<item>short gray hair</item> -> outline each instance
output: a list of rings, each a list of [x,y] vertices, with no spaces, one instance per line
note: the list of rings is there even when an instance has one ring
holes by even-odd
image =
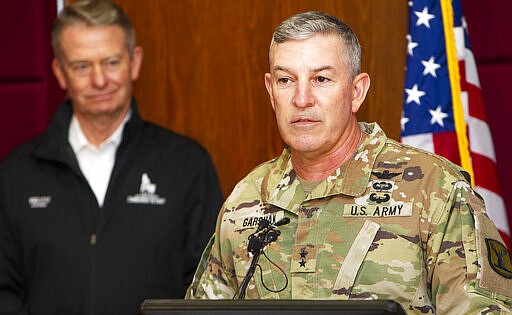
[[[316,34],[334,34],[339,36],[342,40],[346,47],[346,53],[342,57],[350,69],[351,74],[353,79],[361,70],[361,47],[358,38],[350,27],[337,18],[326,13],[310,11],[294,15],[279,24],[272,37],[269,53],[269,60],[272,64],[272,53],[273,47],[277,44],[292,40],[302,40],[307,39]]]
[[[136,44],[135,31],[129,18],[117,4],[109,0],[80,0],[64,8],[57,17],[53,24],[51,33],[52,37],[52,45],[55,55],[59,60],[62,56],[62,52],[60,44],[60,36],[64,29],[68,27],[82,24],[88,26],[105,26],[116,25],[121,27],[125,33],[127,48],[132,56]]]

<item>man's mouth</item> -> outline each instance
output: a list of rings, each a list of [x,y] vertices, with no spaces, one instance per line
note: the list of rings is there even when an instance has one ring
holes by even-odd
[[[112,97],[114,93],[112,92],[107,92],[105,93],[101,93],[90,95],[87,97],[90,99],[96,101],[106,100],[111,98]]]
[[[316,123],[320,121],[318,120],[313,118],[305,117],[299,117],[292,119],[291,123],[294,124],[303,124]]]

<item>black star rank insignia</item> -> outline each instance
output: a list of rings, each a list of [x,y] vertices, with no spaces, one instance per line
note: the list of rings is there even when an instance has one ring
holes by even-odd
[[[308,253],[309,252],[307,252],[305,247],[303,247],[302,249],[301,247],[300,254],[299,252],[301,258],[306,258],[306,257]]]

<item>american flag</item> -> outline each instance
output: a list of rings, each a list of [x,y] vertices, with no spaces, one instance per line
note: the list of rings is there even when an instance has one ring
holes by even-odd
[[[460,0],[409,0],[409,31],[407,37],[407,63],[403,111],[401,121],[401,138],[402,142],[436,153],[463,167],[471,174],[476,191],[484,198],[488,214],[500,231],[509,246],[510,233],[506,210],[499,185],[494,148],[491,134],[486,118],[475,60],[470,48],[466,22],[463,16]]]

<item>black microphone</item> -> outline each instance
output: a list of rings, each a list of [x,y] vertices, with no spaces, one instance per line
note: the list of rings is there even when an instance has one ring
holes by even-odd
[[[255,233],[267,228],[272,225],[271,224],[270,221],[264,218],[261,218],[259,221],[258,227]]]
[[[288,224],[290,222],[290,218],[288,217],[284,217],[273,225],[275,226],[275,227]]]
[[[261,250],[265,245],[263,240],[260,237],[252,235],[247,239],[249,240],[248,247],[248,251],[254,254],[255,254]]]
[[[288,224],[290,222],[290,218],[286,217],[283,217],[282,219],[277,222],[273,224],[268,220],[264,218],[260,219],[258,226],[258,227],[255,233],[256,233],[262,230],[271,227],[269,228],[274,229],[279,226]]]
[[[279,230],[270,230],[265,236],[264,242],[265,244],[269,244],[272,242],[276,241],[279,235],[280,237],[281,233]]]

